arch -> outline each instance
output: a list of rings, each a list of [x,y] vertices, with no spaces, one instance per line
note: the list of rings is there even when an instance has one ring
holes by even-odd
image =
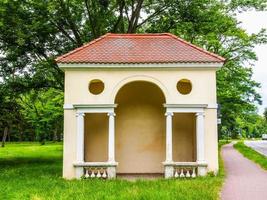
[[[169,93],[167,89],[161,81],[153,77],[145,75],[134,75],[136,76],[132,76],[125,78],[118,83],[114,88],[111,94],[111,98],[114,104],[117,95],[120,89],[125,85],[132,82],[139,81],[149,82],[152,83],[158,87],[162,92],[165,98],[165,102],[166,104],[169,100]]]
[[[118,103],[118,107],[115,109],[116,117],[116,123],[115,130],[116,128],[115,146],[116,144],[115,159],[119,164],[117,168],[118,174],[145,173],[152,173],[163,174],[163,167],[162,163],[165,159],[165,109],[162,104],[166,101],[163,91],[154,83],[143,81],[131,81],[121,87],[118,92],[115,99],[115,103]]]

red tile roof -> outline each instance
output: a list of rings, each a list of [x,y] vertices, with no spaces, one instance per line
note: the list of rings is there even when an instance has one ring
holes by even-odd
[[[181,39],[174,35],[168,33],[152,34],[113,34],[109,33],[80,47],[68,53],[57,58],[56,63],[101,63],[105,64],[112,63],[153,63],[222,63],[225,59]]]

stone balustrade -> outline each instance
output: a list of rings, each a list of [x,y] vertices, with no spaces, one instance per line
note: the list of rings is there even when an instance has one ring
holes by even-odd
[[[180,167],[182,166],[178,167],[180,166],[174,168],[174,178],[195,178],[196,176],[196,167],[193,166],[189,167]]]
[[[190,162],[164,162],[165,170],[165,177],[167,178],[194,178],[198,176],[202,176],[202,174],[198,171],[204,169],[206,172],[207,165],[206,163]],[[167,177],[166,176],[167,173]]]
[[[116,169],[117,163],[111,162],[82,162],[78,163],[74,163],[74,167],[79,168],[80,168],[82,172],[79,177],[82,178],[88,179],[91,178],[108,179],[115,178],[116,176]]]
[[[84,178],[88,179],[89,178],[93,178],[106,179],[108,176],[107,168],[99,167],[84,167],[84,172],[85,170],[84,177]]]

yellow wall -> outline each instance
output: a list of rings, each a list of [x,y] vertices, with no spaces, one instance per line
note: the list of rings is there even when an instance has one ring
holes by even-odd
[[[117,92],[126,84],[133,81],[148,81],[157,85],[163,92],[165,96],[167,104],[203,104],[216,105],[216,74],[214,69],[201,69],[197,70],[175,69],[161,70],[157,69],[125,70],[106,69],[88,70],[69,70],[65,71],[65,104],[114,104]],[[195,146],[195,132],[185,126],[187,124],[194,124],[194,115],[190,115],[182,117],[184,119],[188,117],[188,120],[182,122],[180,117],[175,115],[173,129],[174,145],[173,149],[174,159],[178,161],[195,159],[195,154],[193,146]],[[66,178],[75,178],[73,163],[76,158],[76,123],[75,110],[65,110],[64,123],[64,153],[63,176]],[[216,172],[218,169],[216,108],[205,109],[205,154],[208,165],[208,170]],[[149,136],[144,138],[146,131],[137,133],[140,141],[140,147],[150,143],[151,141],[155,149],[155,143],[158,148],[155,153],[153,161],[164,161],[165,157],[165,116],[161,116],[166,112],[162,106],[160,110],[157,106],[155,110],[158,122],[150,121],[145,117],[147,123],[153,124],[152,128],[155,132],[154,137]],[[131,134],[135,130],[129,128],[129,122],[121,120],[120,112],[131,113],[125,108],[120,108],[119,102],[115,119],[116,125],[120,127],[126,126],[129,131],[129,135],[122,134],[125,132],[116,129],[115,133],[116,141],[116,161],[126,159],[130,160],[124,154],[126,147],[120,146],[120,144],[130,143]],[[92,147],[87,147],[85,158],[90,160],[90,153],[101,146],[105,146],[101,151],[97,151],[100,155],[95,155],[101,161],[107,158],[107,144],[107,140],[95,139],[103,143],[98,143],[91,139],[94,133],[90,137],[90,133],[86,130],[85,140],[87,145]],[[99,79],[103,81],[105,85],[104,91],[99,95],[90,94],[88,90],[88,85],[91,79]],[[189,79],[193,86],[190,95],[181,95],[177,90],[176,86],[178,81],[184,78]],[[162,171],[162,166],[156,165],[150,167],[146,163],[147,167],[137,169],[140,171],[154,170],[155,172]],[[119,164],[118,171],[123,172],[133,168],[129,166]],[[132,152],[138,152],[138,144],[127,147]],[[148,154],[144,151],[143,156],[137,157],[139,164],[146,155],[153,154],[150,150]],[[104,125],[99,133],[107,138],[104,131],[107,127]],[[144,107],[144,114],[151,116],[150,110]],[[90,127],[87,114],[85,127]],[[132,109],[136,116],[139,110]],[[140,94],[145,93],[141,89]],[[147,130],[147,126],[141,130]],[[178,131],[178,127],[181,127],[181,131]],[[157,136],[161,141],[156,140]],[[125,136],[128,136],[124,139],[121,139]],[[93,156],[92,159],[97,159]],[[134,123],[138,124],[138,121]]]
[[[187,162],[185,161],[191,162],[196,160],[195,151],[196,151],[195,140],[195,114],[189,113],[175,113],[173,117],[173,160],[179,162]]]
[[[75,170],[73,166],[73,164],[76,160],[76,112],[75,110],[65,110],[64,113],[64,124],[63,151],[63,177],[68,179],[75,178]]]
[[[85,148],[85,161],[90,162],[96,162],[107,161],[108,157],[108,118],[107,114],[102,113],[94,114],[96,113],[85,114],[85,139],[84,137],[85,143],[84,142]]]
[[[119,173],[163,173],[163,167],[162,163],[165,158],[165,120],[163,104],[165,101],[164,97],[160,89],[156,86],[150,83],[144,82],[133,82],[123,87],[119,92],[116,99],[118,106],[116,110],[116,145],[115,147],[116,155],[115,159],[119,164],[117,169]]]
[[[219,167],[218,158],[218,144],[217,117],[217,110],[215,109],[206,109],[205,112],[205,157],[208,163],[208,169],[211,171],[217,172]]]
[[[128,82],[139,80],[144,80],[152,82],[158,85],[164,93],[166,97],[166,102],[170,104],[175,103],[199,104],[216,103],[216,99],[215,70],[168,70],[164,71],[158,70],[154,71],[148,70],[138,70],[140,71],[132,70],[128,71],[122,70],[99,70],[95,71],[91,70],[85,71],[77,70],[79,71],[65,71],[65,104],[88,104],[105,103],[107,104],[114,103],[115,97],[119,89]],[[88,92],[88,83],[94,79],[99,79],[104,82],[105,86],[104,92],[96,96]],[[184,78],[189,79],[193,85],[191,93],[187,95],[178,94],[176,85],[179,80]]]

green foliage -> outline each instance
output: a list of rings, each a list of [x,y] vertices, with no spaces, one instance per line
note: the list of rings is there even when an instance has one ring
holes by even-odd
[[[236,149],[247,158],[253,161],[261,166],[262,168],[267,170],[267,157],[259,153],[251,148],[247,146],[242,142],[237,142],[239,143],[234,144],[234,148]]]
[[[19,96],[18,103],[21,107],[21,111],[20,109],[21,114],[24,118],[33,128],[40,142],[44,143],[45,140],[51,140],[55,137],[61,138],[62,131],[63,111],[62,104],[63,106],[63,92],[52,88],[48,89],[50,90],[44,91],[37,91],[33,90],[26,94]],[[52,132],[55,135],[51,135]]]
[[[162,179],[156,180],[139,180],[135,182],[123,180],[112,180],[108,181],[96,180],[65,180],[61,178],[62,168],[62,144],[58,143],[49,144],[41,146],[39,143],[15,143],[11,144],[7,143],[6,148],[0,148],[0,199],[89,199],[112,199],[117,200],[124,199],[154,199],[159,200],[163,199],[204,200],[211,200],[218,199],[223,180],[222,176],[191,179],[167,180]]]
[[[267,109],[266,107],[263,114],[266,121],[267,121]]]
[[[242,137],[246,138],[260,138],[262,134],[267,133],[267,125],[266,121],[263,117],[259,115],[254,113],[255,114],[245,115],[244,114],[243,118],[237,118],[236,121],[238,125],[239,128],[240,126],[240,133]]]
[[[266,31],[262,30],[255,34],[248,34],[240,26],[236,18],[236,12],[245,12],[251,9],[266,10],[266,0],[253,0],[249,1],[235,0],[228,1],[192,0],[179,1],[175,0],[130,0],[123,1],[113,0],[103,0],[99,1],[87,0],[60,0],[56,1],[30,0],[6,0],[0,2],[0,77],[2,88],[9,92],[2,92],[5,105],[12,105],[12,108],[5,107],[6,111],[1,110],[5,108],[0,107],[0,111],[6,115],[0,119],[0,130],[7,126],[19,130],[13,125],[19,123],[21,128],[30,128],[34,120],[30,120],[18,103],[17,98],[32,93],[37,93],[42,96],[39,91],[45,91],[51,88],[62,90],[64,85],[63,74],[54,61],[55,57],[96,38],[108,32],[121,33],[160,32],[171,32],[191,42],[226,58],[225,66],[217,72],[217,87],[218,101],[221,107],[222,124],[219,128],[221,137],[228,134],[235,137],[241,132],[247,135],[245,124],[253,124],[250,116],[256,112],[256,104],[261,103],[261,98],[257,91],[259,84],[252,79],[252,71],[251,67],[257,58],[253,49],[258,44],[266,43]],[[24,113],[21,117],[13,113]],[[46,126],[41,125],[45,131]]]
[[[184,38],[191,42],[203,47],[226,58],[225,66],[217,72],[217,95],[221,110],[222,125],[220,127],[220,137],[224,136],[231,132],[231,137],[237,137],[240,127],[236,120],[239,118],[248,119],[250,114],[256,111],[256,103],[261,104],[261,98],[256,89],[261,86],[256,81],[252,80],[252,71],[251,64],[257,59],[253,49],[256,44],[266,43],[266,36],[265,29],[256,34],[249,35],[239,26],[234,13],[234,9],[246,9],[253,5],[257,8],[261,7],[263,2],[257,1],[249,2],[233,1],[229,4],[214,1],[212,2],[204,0],[199,1],[173,1],[170,12],[169,9],[162,18],[154,22],[148,30],[155,32],[159,32],[163,30],[165,32],[171,32]]]

